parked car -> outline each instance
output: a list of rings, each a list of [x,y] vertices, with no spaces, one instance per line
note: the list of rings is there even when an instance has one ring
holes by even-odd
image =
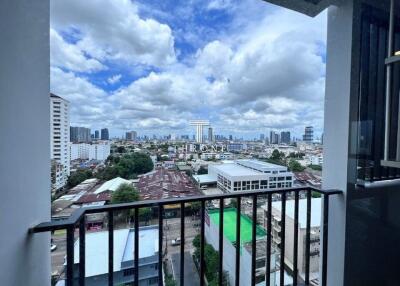
[[[180,245],[181,243],[181,239],[179,238],[175,238],[177,239],[174,239],[171,241],[171,245],[174,246]]]

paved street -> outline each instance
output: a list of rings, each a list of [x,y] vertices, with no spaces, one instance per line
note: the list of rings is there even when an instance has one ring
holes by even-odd
[[[55,251],[51,252],[51,256],[52,274],[54,275],[58,275],[63,274],[64,268],[64,258],[66,254],[66,238],[65,234],[60,234],[58,235],[54,235],[52,236],[53,240],[53,244],[57,244],[57,248]]]
[[[171,243],[172,239],[180,238],[180,218],[174,218],[172,219],[164,219],[164,235],[163,239],[164,245],[164,252],[170,257],[174,253],[180,253],[180,245],[172,246]],[[200,233],[200,224],[198,227],[193,225],[199,223],[198,219],[193,220],[192,217],[185,217],[185,251],[193,252],[193,247],[192,242],[195,236]],[[167,248],[165,250],[165,244]]]
[[[190,280],[190,285],[192,286],[196,286],[200,285],[199,276],[198,272],[193,260],[192,256],[189,252],[185,252],[184,255],[184,263],[185,267],[184,272],[184,279],[186,283],[184,284],[187,284]],[[173,276],[178,285],[180,285],[179,281],[180,277],[180,254],[176,253],[175,253],[171,256],[172,266]]]

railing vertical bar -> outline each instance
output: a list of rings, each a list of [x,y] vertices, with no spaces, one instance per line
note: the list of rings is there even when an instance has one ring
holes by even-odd
[[[255,278],[256,262],[256,237],[257,217],[257,195],[253,195],[252,215],[252,246],[251,244],[252,252],[251,272],[251,285],[254,286],[256,282]]]
[[[281,220],[280,243],[280,286],[284,286],[284,277],[285,269],[284,265],[285,261],[285,232],[286,212],[286,193],[282,193],[281,198],[281,204],[282,202],[281,211]]]
[[[73,272],[74,266],[74,232],[75,228],[76,227],[72,226],[67,228],[67,266],[66,281],[66,285],[69,286],[73,286],[74,282],[73,283],[74,275],[74,270]]]
[[[180,224],[181,240],[180,249],[180,286],[184,286],[184,255],[185,235],[185,204],[186,203],[182,202],[180,207],[181,211]]]
[[[294,234],[293,255],[293,286],[297,286],[298,284],[298,233],[299,213],[299,191],[295,191],[295,195],[294,214]]]
[[[160,204],[159,207],[158,221],[159,225],[159,237],[158,246],[159,250],[158,257],[158,284],[159,286],[163,286],[163,272],[162,274],[163,266],[163,262],[162,264],[163,256],[163,210],[163,205]]]
[[[200,239],[201,237],[200,246],[200,286],[204,286],[204,280],[205,268],[204,263],[205,259],[204,255],[205,241],[204,233],[205,229],[204,223],[205,217],[205,202],[203,199],[201,202],[201,222]]]
[[[272,233],[271,229],[272,223],[272,194],[268,194],[267,199],[267,207],[268,211],[267,216],[267,247],[266,254],[267,258],[266,269],[266,286],[276,286],[274,285],[270,285],[271,277],[270,279],[271,273],[271,239]]]
[[[310,270],[310,234],[311,214],[311,201],[312,193],[310,189],[308,189],[307,192],[307,201],[306,222],[306,232],[305,253],[305,260],[306,258],[305,267],[305,281],[306,285],[309,285],[310,281],[309,282]]]
[[[79,284],[80,286],[84,286],[85,284],[85,235],[86,219],[85,215],[83,215],[79,223]]]
[[[219,216],[220,220],[219,221],[219,265],[219,285],[222,286],[223,286],[223,240],[224,234],[223,236],[223,231],[224,225],[223,227],[224,217],[224,199],[220,199],[220,203]]]
[[[111,286],[113,285],[113,281],[114,263],[114,236],[114,214],[112,210],[111,209],[108,213],[108,221],[109,219],[108,228],[108,273],[108,285]]]
[[[237,197],[237,204],[236,223],[236,259],[235,270],[235,286],[239,286],[240,282],[240,241],[241,221],[241,197]]]
[[[135,286],[139,286],[139,250],[140,252],[139,243],[139,209],[135,207],[134,212],[134,284]]]
[[[322,265],[322,286],[326,286],[327,284],[327,267],[328,247],[328,230],[329,210],[329,195],[324,194],[324,207],[323,212],[324,210],[323,219],[323,244]]]

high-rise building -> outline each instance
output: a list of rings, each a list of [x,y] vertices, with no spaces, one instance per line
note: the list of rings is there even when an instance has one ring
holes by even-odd
[[[100,139],[99,135],[99,131],[97,130],[95,130],[95,134],[94,139],[97,139],[95,140]]]
[[[132,141],[136,141],[137,139],[137,132],[135,131],[129,131],[131,132],[126,132],[126,137],[125,135],[126,140]]]
[[[312,126],[308,126],[306,127],[305,128],[305,132],[303,136],[303,141],[305,142],[312,143],[314,141],[313,132],[313,128]]]
[[[232,141],[233,140],[233,136],[231,135],[229,135],[229,141]]]
[[[291,140],[291,135],[289,131],[282,131],[281,133],[280,140],[281,138],[280,142],[286,144],[290,144]]]
[[[208,129],[208,140],[209,142],[213,142],[215,141],[213,133],[213,129],[214,128],[210,127]]]
[[[191,126],[195,126],[196,128],[196,142],[199,143],[203,143],[203,138],[204,140],[203,133],[204,126],[209,126],[210,124],[211,123],[207,120],[191,120],[190,123]]]
[[[54,94],[50,94],[50,148],[51,152],[50,157],[58,167],[52,169],[56,178],[52,178],[53,191],[59,189],[65,185],[70,174],[70,155],[69,140],[70,136],[69,119],[69,102],[66,100]]]
[[[108,128],[105,128],[101,129],[101,140],[109,140],[109,132]]]
[[[279,135],[278,133],[274,131],[270,131],[270,144],[279,144]]]
[[[90,128],[80,127],[70,127],[70,141],[74,143],[81,143],[79,142],[87,143],[91,142],[91,132]]]
[[[265,139],[265,134],[260,134],[260,141],[264,141]]]

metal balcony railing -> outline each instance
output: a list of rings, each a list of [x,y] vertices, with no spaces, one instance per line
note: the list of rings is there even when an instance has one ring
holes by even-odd
[[[206,201],[219,200],[219,210],[220,222],[223,222],[225,199],[237,199],[236,216],[236,243],[240,245],[241,217],[241,198],[246,197],[252,197],[252,236],[251,247],[252,251],[251,276],[251,286],[256,284],[256,249],[257,201],[259,197],[267,197],[267,206],[269,211],[272,207],[272,194],[281,194],[281,222],[280,267],[280,285],[284,285],[284,278],[285,266],[284,262],[285,244],[285,238],[286,198],[289,193],[294,193],[294,242],[293,247],[294,251],[293,264],[293,285],[298,285],[298,240],[299,218],[299,196],[300,192],[306,193],[307,201],[306,226],[306,240],[305,285],[310,285],[310,235],[311,213],[311,199],[313,191],[322,194],[324,207],[322,231],[323,235],[322,264],[322,270],[321,285],[326,285],[327,273],[329,196],[343,193],[337,190],[321,190],[311,187],[303,187],[299,188],[292,188],[256,191],[239,192],[217,195],[141,201],[130,203],[91,207],[77,209],[67,220],[46,222],[40,224],[32,228],[30,232],[37,233],[66,229],[67,244],[66,249],[66,286],[75,286],[74,279],[74,237],[75,229],[79,227],[79,286],[85,286],[85,215],[106,212],[108,216],[108,285],[114,285],[113,271],[114,267],[114,213],[123,210],[134,210],[134,285],[139,286],[139,250],[140,245],[139,234],[139,209],[151,207],[159,208],[158,217],[158,249],[158,284],[163,286],[163,233],[164,207],[168,205],[179,204],[181,209],[180,228],[181,239],[180,250],[180,273],[184,273],[185,219],[184,212],[186,203],[200,202],[201,206],[200,217],[200,258],[199,267],[200,285],[205,286],[205,267],[204,263],[205,233],[205,225]],[[271,264],[271,210],[267,213],[266,270],[266,285],[270,286]],[[218,269],[219,273],[223,273],[223,235],[224,227],[223,223],[219,223],[219,265]],[[235,286],[239,286],[240,276],[240,247],[236,247],[235,260]],[[190,281],[184,281],[184,275],[180,275],[180,285],[190,285]],[[223,275],[218,275],[219,285],[223,285]]]

